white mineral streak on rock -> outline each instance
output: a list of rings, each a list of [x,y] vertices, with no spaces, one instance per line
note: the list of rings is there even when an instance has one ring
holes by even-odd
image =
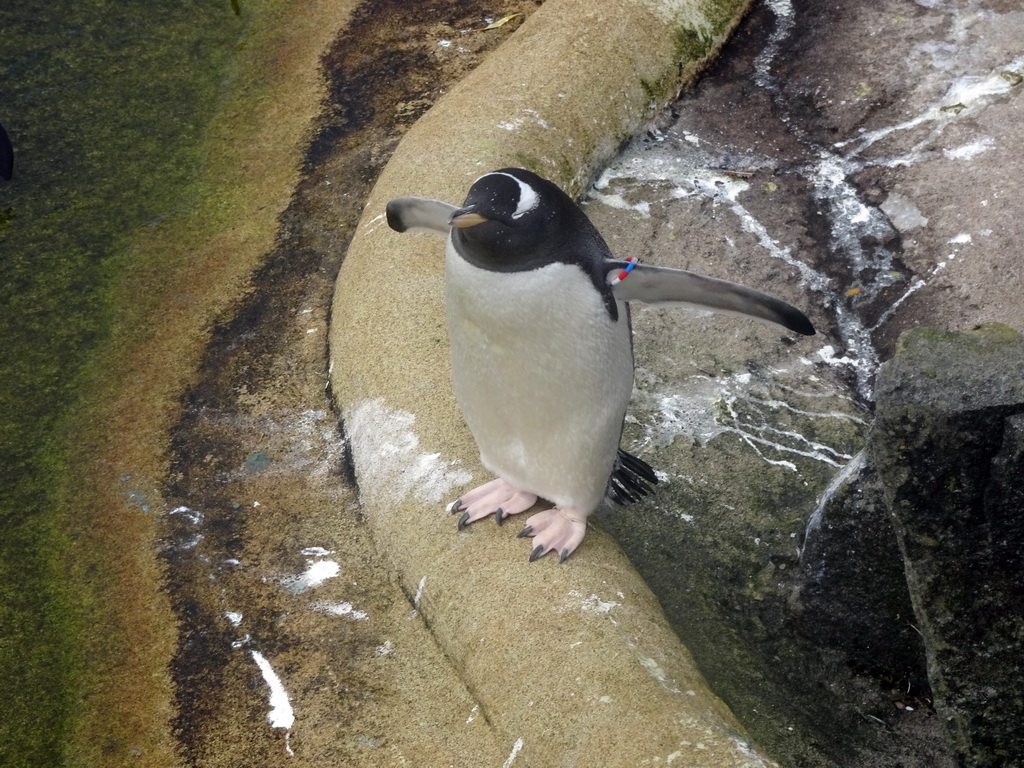
[[[424,503],[438,503],[454,489],[468,483],[472,478],[471,474],[458,466],[457,462],[444,460],[439,453],[429,453],[421,450],[419,439],[413,429],[415,418],[413,413],[387,407],[382,397],[357,402],[345,415],[346,430],[353,448],[352,453],[360,494],[375,499],[377,508],[385,508],[390,504],[396,504],[411,495]]]
[[[523,740],[521,736],[515,742],[509,756],[503,764],[502,768],[510,768],[513,764],[516,758],[523,746]]]
[[[329,560],[319,560],[317,561],[309,561],[306,571],[299,575],[282,579],[282,582],[288,590],[297,595],[319,586],[326,580],[336,577],[340,571],[340,567],[337,562]]]
[[[348,602],[344,602],[316,601],[310,605],[313,610],[337,616],[343,616],[355,620],[367,620],[368,614],[364,611],[356,610],[352,604]]]
[[[269,699],[270,709],[267,714],[267,719],[273,728],[282,728],[287,731],[286,742],[286,749],[289,754],[294,754],[290,746],[290,734],[294,721],[294,714],[289,697],[280,679],[269,662],[259,651],[251,650],[251,655],[259,668],[269,689]]]

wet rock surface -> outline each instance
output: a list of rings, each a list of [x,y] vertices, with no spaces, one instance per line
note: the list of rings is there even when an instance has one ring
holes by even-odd
[[[840,473],[807,524],[800,559],[800,580],[791,604],[796,610],[793,629],[816,647],[833,650],[836,663],[831,674],[849,673],[874,682],[889,693],[888,701],[882,700],[882,715],[891,717],[919,709],[928,710],[931,702],[924,642],[917,627],[902,558],[880,476],[865,451],[860,453]]]
[[[1024,754],[1024,737],[1020,730],[1024,704],[1019,693],[1020,666],[1024,651],[1024,593],[1021,589],[1024,556],[1024,339],[1006,326],[988,325],[966,334],[920,329],[902,335],[895,356],[879,371],[877,416],[867,451],[883,480],[886,500],[894,520],[917,623],[924,640],[935,707],[964,765],[973,766],[1017,765]]]
[[[734,280],[779,296],[809,312],[820,336],[799,340],[747,321],[634,305],[637,387],[625,435],[625,445],[664,473],[657,494],[635,508],[607,510],[601,518],[648,581],[714,687],[768,752],[787,765],[956,765],[965,755],[932,705],[934,678],[907,584],[903,559],[879,471],[862,453],[873,418],[876,374],[903,330],[922,324],[965,329],[993,319],[1024,328],[1021,265],[1011,240],[1024,234],[1011,178],[1021,168],[1011,149],[1023,137],[1018,118],[1024,62],[1009,30],[1024,30],[1024,17],[1015,7],[991,3],[775,3],[756,6],[717,65],[650,130],[608,166],[589,195],[588,212],[617,254]]]

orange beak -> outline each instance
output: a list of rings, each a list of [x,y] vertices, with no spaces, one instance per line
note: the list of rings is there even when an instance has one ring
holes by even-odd
[[[489,220],[479,214],[469,211],[456,211],[449,221],[450,225],[456,228],[463,229],[478,225]]]

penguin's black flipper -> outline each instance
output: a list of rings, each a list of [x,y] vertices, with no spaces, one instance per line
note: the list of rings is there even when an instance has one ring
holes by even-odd
[[[651,492],[651,485],[659,483],[657,477],[652,467],[644,461],[630,454],[619,448],[606,492],[607,497],[617,504],[622,505],[637,501]]]
[[[392,229],[398,232],[426,232],[447,236],[450,228],[449,222],[453,213],[457,210],[456,206],[434,199],[415,197],[401,197],[390,200],[386,207],[387,222]]]
[[[608,277],[610,283],[629,268],[629,272],[613,283],[612,292],[616,299],[623,301],[636,301],[653,304],[673,305],[687,305],[756,318],[781,325],[798,334],[815,335],[814,327],[804,313],[784,301],[741,285],[683,270],[635,264],[630,268],[627,261],[607,261]]]

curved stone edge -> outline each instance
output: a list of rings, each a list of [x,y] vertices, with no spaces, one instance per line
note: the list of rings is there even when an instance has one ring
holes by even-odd
[[[653,2],[638,0],[610,5],[574,0],[547,0],[508,41],[424,115],[402,141],[371,194],[337,281],[330,334],[333,390],[344,419],[364,511],[375,538],[393,562],[403,586],[495,728],[532,764],[639,765],[663,761],[710,766],[771,765],[752,747],[730,711],[710,690],[666,621],[658,603],[615,544],[602,532],[592,529],[580,550],[561,567],[551,558],[528,563],[529,545],[514,538],[522,520],[510,520],[503,529],[484,521],[459,534],[443,506],[465,486],[486,479],[451,393],[443,301],[443,244],[436,236],[391,233],[383,218],[384,205],[392,197],[415,194],[459,203],[475,177],[495,168],[520,164],[554,180],[578,195],[599,166],[715,54],[746,9],[747,0]]]

